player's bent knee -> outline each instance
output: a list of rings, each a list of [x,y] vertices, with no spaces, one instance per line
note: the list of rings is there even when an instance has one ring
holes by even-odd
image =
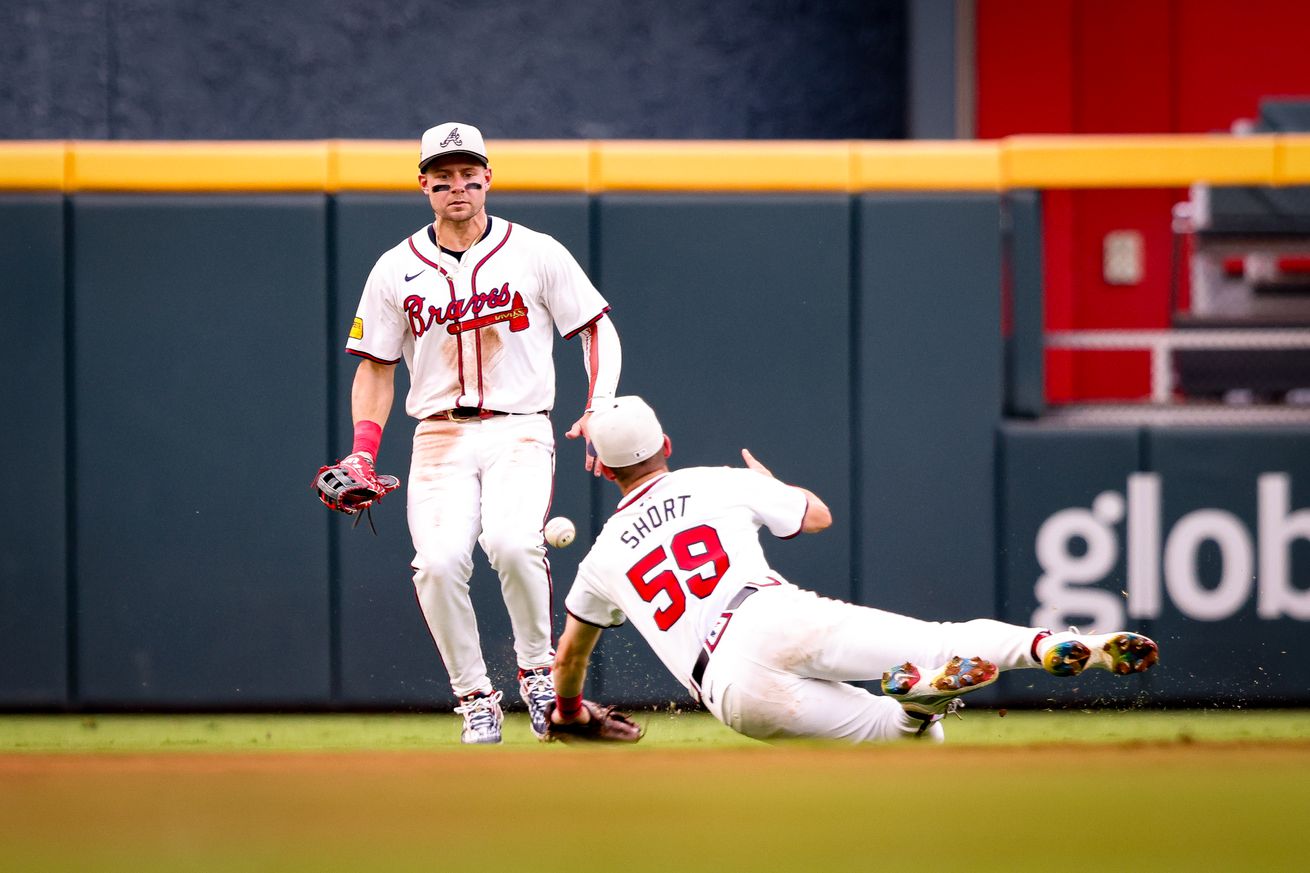
[[[413,583],[421,595],[425,590],[439,589],[462,588],[467,589],[472,569],[472,561],[460,560],[458,556],[445,557],[425,559],[416,559],[413,565]]]
[[[484,535],[482,543],[492,566],[501,572],[513,572],[531,568],[543,567],[545,552],[539,533],[534,531],[531,535],[511,534]]]

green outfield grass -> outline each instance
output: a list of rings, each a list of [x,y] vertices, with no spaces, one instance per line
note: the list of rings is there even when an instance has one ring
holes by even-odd
[[[905,743],[857,748],[809,743],[769,746],[740,738],[702,714],[643,713],[649,736],[635,748],[599,748],[537,744],[521,714],[511,714],[501,748],[464,748],[457,743],[458,721],[450,715],[202,716],[0,716],[0,870],[126,873],[249,871],[332,872],[610,868],[622,871],[869,871],[931,866],[964,872],[1121,868],[1130,871],[1299,871],[1307,868],[1297,832],[1310,807],[1310,711],[1064,712],[971,710],[950,724],[946,746]]]
[[[0,752],[49,752],[304,751],[469,751],[458,745],[460,718],[447,714],[217,715],[20,715],[0,716]],[[1059,743],[1096,743],[1278,741],[1310,741],[1310,710],[1243,710],[1223,709],[1174,711],[1114,710],[1062,711],[969,709],[961,719],[951,718],[946,721],[949,746],[1005,746]],[[735,734],[706,713],[637,712],[633,716],[647,728],[647,739],[636,749],[641,752],[682,748],[761,747],[760,743]],[[502,750],[521,749],[549,753],[530,733],[524,713],[508,713]]]

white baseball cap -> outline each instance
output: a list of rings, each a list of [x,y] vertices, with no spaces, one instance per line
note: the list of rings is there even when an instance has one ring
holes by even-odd
[[[664,432],[652,408],[639,396],[622,396],[594,405],[588,425],[588,436],[601,462],[611,468],[627,467],[647,459],[663,449],[665,440]]]
[[[421,172],[432,159],[453,154],[461,154],[475,158],[485,166],[489,164],[483,137],[478,128],[462,122],[447,122],[429,129],[422,135],[419,168]]]

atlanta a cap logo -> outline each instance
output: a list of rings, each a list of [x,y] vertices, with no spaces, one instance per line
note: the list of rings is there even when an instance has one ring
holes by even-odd
[[[451,145],[459,146],[463,146],[462,138],[461,140],[458,127],[454,127],[440,144],[440,147],[444,148]]]

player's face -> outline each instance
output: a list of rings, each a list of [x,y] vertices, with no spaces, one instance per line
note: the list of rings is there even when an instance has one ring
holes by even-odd
[[[443,220],[460,222],[470,220],[484,209],[487,189],[491,186],[491,169],[459,156],[434,161],[419,178],[421,187],[428,198],[434,213]]]

